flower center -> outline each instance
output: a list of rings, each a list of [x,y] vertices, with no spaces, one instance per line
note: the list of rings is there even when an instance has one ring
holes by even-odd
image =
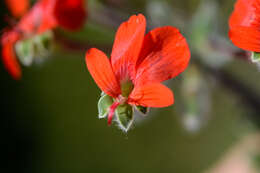
[[[110,106],[109,110],[108,121],[108,125],[110,125],[116,109],[119,105],[122,105],[127,103],[128,97],[132,91],[134,87],[134,85],[130,79],[125,79],[121,81],[120,84],[121,89],[121,93],[118,97],[114,99],[114,103]]]
[[[122,96],[127,98],[129,96],[132,91],[134,87],[134,85],[130,79],[124,79],[126,80],[122,80],[120,83],[121,90],[121,94]]]
[[[122,104],[126,103],[127,99],[128,98],[121,95],[120,95],[115,99],[115,103],[116,101],[117,103]]]

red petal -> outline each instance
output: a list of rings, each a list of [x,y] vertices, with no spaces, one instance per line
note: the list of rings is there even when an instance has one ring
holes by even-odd
[[[112,68],[108,58],[107,57],[103,52],[97,49],[93,48],[89,50],[88,50],[86,54],[86,61],[87,67],[89,71],[99,88],[107,94],[113,97],[115,97],[119,95],[120,93],[120,88],[115,76],[112,70]]]
[[[9,43],[4,44],[2,50],[2,57],[3,63],[5,67],[13,78],[17,80],[21,78],[21,69],[17,60],[14,50],[14,44],[10,43],[12,42],[7,42]]]
[[[229,23],[230,27],[243,26],[249,26],[258,25],[259,27],[260,22],[259,18],[260,12],[259,14],[260,2],[257,0],[238,0],[235,5],[235,8],[229,20]]]
[[[260,52],[260,30],[259,32],[260,24],[260,1],[256,0],[238,0],[236,3],[235,8],[229,20],[230,31],[229,32],[229,36],[231,40],[234,44],[240,48],[251,51]]]
[[[51,11],[53,4],[54,1],[50,0],[43,0],[36,2],[36,3],[31,9],[20,21],[17,26],[18,29],[23,32],[24,35],[32,35],[32,34],[45,32],[45,31],[53,28],[56,27],[56,22],[54,17],[53,16]]]
[[[256,52],[260,52],[260,31],[258,28],[250,27],[236,26],[238,27],[231,28],[229,32],[229,36],[232,42],[238,47],[245,50]]]
[[[57,2],[54,9],[54,14],[56,18],[58,24],[66,29],[72,30],[76,30],[82,27],[86,19],[86,11],[84,5],[84,1],[82,0],[57,0]]]
[[[23,16],[27,11],[29,8],[29,4],[30,6],[29,0],[5,0],[6,3],[10,11],[14,17],[19,18]]]
[[[57,3],[57,0],[42,0],[37,3],[38,7],[34,7],[39,9],[34,10],[37,11],[38,15],[37,15],[39,19],[40,23],[34,22],[36,26],[38,25],[37,33],[41,33],[54,28],[58,26],[56,19],[54,15],[54,8]]]
[[[136,15],[131,16],[129,20],[121,24],[116,34],[111,56],[111,63],[114,71],[118,79],[121,80],[125,78],[129,78],[133,79],[135,74],[135,67],[141,48],[144,37],[146,24],[146,20],[144,16],[140,13],[137,17]]]
[[[132,104],[139,105],[147,107],[166,107],[171,105],[174,103],[174,99],[173,94],[171,90],[165,86],[159,83],[152,83],[154,84],[149,84],[139,87],[135,87],[131,94],[130,94],[128,103]]]
[[[142,51],[138,60],[137,65],[137,72],[135,82],[135,84],[144,84],[154,82],[161,82],[167,80],[176,76],[185,70],[189,62],[190,57],[190,53],[188,45],[184,37],[180,34],[179,30],[175,28],[170,26],[165,27],[157,28],[149,32],[145,37],[143,46]]]

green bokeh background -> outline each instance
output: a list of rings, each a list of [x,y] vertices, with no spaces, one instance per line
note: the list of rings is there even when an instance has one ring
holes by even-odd
[[[3,119],[2,124],[4,128],[4,148],[2,148],[6,162],[7,172],[17,171],[21,172],[54,173],[81,173],[92,172],[99,173],[108,172],[119,173],[147,172],[151,173],[164,172],[189,173],[199,173],[209,168],[237,141],[246,134],[255,130],[254,125],[249,117],[254,114],[240,99],[237,94],[216,81],[209,84],[211,95],[211,104],[210,117],[206,125],[199,132],[191,133],[185,129],[181,120],[182,116],[177,106],[178,101],[182,99],[180,93],[180,85],[183,75],[178,76],[167,85],[174,91],[176,104],[168,108],[152,109],[151,114],[139,123],[135,123],[134,128],[126,134],[120,131],[115,125],[108,127],[105,120],[99,120],[97,116],[97,101],[100,95],[100,91],[86,69],[84,59],[84,51],[73,51],[60,48],[44,63],[23,68],[23,77],[21,81],[12,80],[1,63],[0,68],[1,83],[0,87],[1,93],[1,105],[0,114]],[[92,25],[95,21],[90,17],[89,23],[79,36],[64,33],[67,37],[87,43],[86,49],[91,46],[100,47],[108,53],[111,51],[115,27],[100,28]],[[260,75],[255,65],[240,59],[236,59],[224,66],[223,68],[256,93],[259,93],[259,80]],[[112,11],[116,9],[124,13],[122,20],[137,12],[145,12],[144,8],[150,1],[137,0],[133,1],[104,1],[99,2]],[[219,29],[223,37],[227,37],[227,19],[233,8],[233,1],[220,0],[215,2],[219,5],[218,17]],[[191,18],[202,1],[196,0],[175,0],[168,1],[170,8],[179,9],[182,15]],[[8,13],[1,0],[1,16]],[[98,30],[103,33],[102,39],[97,39],[100,35],[92,35]],[[206,76],[207,80],[212,81],[210,74],[201,73]],[[1,27],[5,27],[6,23],[2,20]],[[185,33],[189,43],[189,35]],[[92,0],[92,4],[97,3]],[[181,28],[182,26],[174,25]]]

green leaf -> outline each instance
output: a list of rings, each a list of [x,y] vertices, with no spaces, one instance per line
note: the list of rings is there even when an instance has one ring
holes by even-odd
[[[137,109],[135,110],[139,110],[137,111],[144,115],[147,115],[149,111],[149,108],[147,107],[139,106],[134,107]]]
[[[255,62],[260,62],[260,53],[256,52],[252,52],[251,59],[252,62],[257,63]]]
[[[109,107],[113,104],[113,98],[108,95],[104,94],[103,94],[99,100],[98,103],[98,113],[99,111],[98,117],[101,118],[105,118],[107,115],[109,111]]]
[[[118,106],[115,113],[116,113],[117,121],[119,125],[119,126],[123,131],[127,132],[131,126],[133,122],[134,118],[133,113],[133,107],[131,105],[125,104],[123,104]]]

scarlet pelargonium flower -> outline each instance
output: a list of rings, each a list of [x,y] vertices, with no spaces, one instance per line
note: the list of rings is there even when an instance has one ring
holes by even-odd
[[[258,0],[237,0],[236,5],[235,3],[235,8],[229,20],[229,28],[230,26],[229,36],[232,42],[238,47],[242,49],[254,52],[260,52],[260,29],[259,31],[260,25],[260,1]]]
[[[84,0],[39,0],[35,4],[30,11],[23,16],[17,25],[10,30],[4,33],[2,37],[1,42],[3,48],[2,53],[3,62],[5,66],[14,79],[19,79],[21,76],[21,70],[15,54],[14,48],[17,41],[30,38],[36,35],[38,35],[57,27],[61,27],[68,30],[74,31],[82,27],[84,23],[86,16],[86,12],[84,4]]]
[[[174,102],[173,94],[171,90],[160,83],[164,81],[175,77],[186,69],[190,58],[190,53],[188,45],[185,39],[177,29],[171,26],[161,27],[154,29],[145,35],[146,21],[145,17],[141,13],[137,16],[133,15],[129,20],[121,24],[116,34],[116,35],[110,59],[100,50],[93,48],[87,51],[86,56],[86,61],[87,67],[90,73],[99,87],[105,94],[102,94],[101,100],[99,102],[99,117],[105,117],[108,113],[108,122],[110,125],[115,111],[120,127],[127,131],[132,123],[133,118],[132,113],[133,113],[132,106],[134,106],[143,112],[146,112],[146,107],[164,107],[172,105]]]

